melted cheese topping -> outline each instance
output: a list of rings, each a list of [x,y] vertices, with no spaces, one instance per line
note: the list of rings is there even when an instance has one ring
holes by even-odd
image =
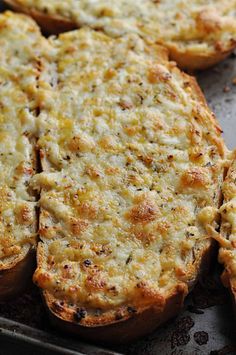
[[[41,111],[38,118],[39,136],[38,146],[44,171],[33,179],[32,185],[37,189],[42,189],[40,201],[41,212],[40,223],[40,233],[41,239],[37,271],[34,278],[38,285],[59,299],[94,310],[98,309],[107,310],[130,304],[137,307],[156,303],[159,297],[178,284],[183,283],[189,284],[196,276],[202,252],[210,243],[205,225],[215,226],[215,219],[223,170],[224,148],[219,129],[212,114],[196,93],[192,79],[178,70],[173,63],[167,61],[164,49],[155,45],[147,46],[141,38],[133,33],[114,40],[101,33],[85,29],[61,35],[58,39],[51,38],[51,45],[54,49],[40,92]],[[46,79],[51,77],[53,84],[49,85]]]
[[[225,265],[226,269],[228,275],[231,280],[236,280],[236,162],[235,159],[230,168],[226,178],[223,184],[223,188],[222,189],[224,197],[224,203],[220,209],[222,221],[221,226],[221,231],[222,237],[220,241],[221,247],[219,253],[219,261]]]
[[[0,16],[0,131],[0,198],[1,202],[0,209],[0,269],[7,268],[25,255],[30,246],[35,240],[36,227],[35,204],[35,198],[29,188],[29,182],[35,172],[36,165],[34,141],[35,127],[35,116],[36,102],[33,97],[36,91],[36,84],[38,72],[36,55],[40,45],[41,34],[33,21],[25,17],[8,12]]]
[[[235,16],[236,0],[196,0],[192,1],[184,0],[134,0],[109,1],[103,0],[83,0],[79,1],[75,0],[16,0],[15,2],[24,8],[32,8],[53,16],[58,15],[70,20],[79,26],[87,25],[97,29],[101,29],[111,36],[118,36],[133,32],[138,34],[153,41],[158,41],[170,47],[177,45],[178,49],[182,51],[189,50],[206,54],[220,50],[228,49],[236,38],[236,25]]]

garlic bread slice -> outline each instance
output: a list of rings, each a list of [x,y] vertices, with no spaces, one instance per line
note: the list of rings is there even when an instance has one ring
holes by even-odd
[[[35,121],[37,113],[37,101],[35,97],[39,72],[39,59],[38,54],[42,45],[40,31],[35,22],[25,15],[18,15],[8,12],[0,15],[0,299],[8,299],[24,288],[26,282],[32,277],[33,267],[35,263],[35,247],[37,231],[36,200],[35,194],[29,186],[31,178],[36,173],[37,163],[35,145],[36,139],[35,135],[36,129]]]
[[[149,45],[136,34],[130,34],[114,39],[102,33],[88,29],[82,29],[50,38],[50,44],[54,49],[49,70],[54,86],[45,83],[41,95],[38,147],[44,171],[33,178],[32,186],[41,192],[39,204],[41,209],[39,230],[41,240],[38,247],[37,268],[33,279],[42,290],[46,305],[53,319],[61,328],[94,340],[123,342],[147,333],[179,311],[186,296],[207,264],[213,242],[212,234],[217,224],[217,211],[220,201],[226,151],[221,135],[221,130],[208,107],[195,79],[181,72],[173,62],[168,61],[166,49],[157,45]]]
[[[74,0],[5,0],[6,3],[16,10],[25,12],[35,18],[45,32],[54,34],[80,27],[89,26],[95,29],[101,30],[113,37],[123,36],[128,33],[136,33],[148,41],[161,43],[168,48],[172,59],[176,61],[180,67],[191,70],[204,69],[213,65],[225,58],[236,47],[236,0],[191,0],[163,0],[159,1],[149,0],[122,0],[118,2],[114,0],[110,1],[102,0],[97,1],[85,0],[78,1]]]

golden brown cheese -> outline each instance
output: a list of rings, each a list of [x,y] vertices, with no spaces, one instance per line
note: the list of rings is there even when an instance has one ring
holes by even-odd
[[[113,321],[124,305],[132,307],[164,304],[166,294],[176,286],[189,285],[197,275],[201,252],[211,244],[207,226],[216,227],[216,217],[225,156],[225,147],[213,115],[196,93],[194,80],[179,71],[173,63],[168,62],[165,50],[157,45],[147,45],[137,34],[130,34],[114,40],[99,32],[83,29],[49,39],[54,50],[51,55],[51,64],[46,68],[50,73],[41,84],[38,146],[44,171],[33,178],[32,186],[41,191],[40,241],[38,255],[38,267],[33,279],[41,288],[74,309],[84,306],[90,315],[99,309],[102,315],[111,309]],[[194,142],[195,151],[201,152],[201,159],[193,158],[193,143],[192,136],[196,133],[198,138]],[[53,75],[54,88],[45,80]],[[87,318],[80,321],[86,325]]]
[[[35,23],[27,17],[6,12],[0,16],[0,202],[0,269],[7,269],[25,256],[31,245],[35,244],[37,221],[35,211],[35,196],[29,186],[30,181],[35,172],[36,167],[35,138],[36,127],[35,123],[37,103],[34,97],[37,90],[37,78],[39,74],[37,66],[38,60],[37,55],[42,44],[41,35]]]
[[[197,57],[199,54],[206,58],[210,56],[217,51],[222,52],[226,51],[234,45],[236,38],[236,25],[235,14],[236,0],[196,0],[192,1],[184,0],[162,0],[158,1],[150,0],[125,0],[117,1],[113,0],[109,1],[103,0],[50,0],[15,0],[11,1],[20,8],[30,11],[35,10],[47,16],[58,17],[69,21],[76,26],[80,27],[87,26],[104,31],[111,36],[116,37],[130,33],[135,33],[149,40],[156,42],[163,43],[170,49],[172,54],[176,54],[176,50],[180,53],[188,55],[190,52]]]

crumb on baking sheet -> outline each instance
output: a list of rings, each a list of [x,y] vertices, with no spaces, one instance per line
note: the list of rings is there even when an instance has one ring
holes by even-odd
[[[231,90],[231,88],[227,85],[223,88],[223,92],[226,93],[230,92]]]

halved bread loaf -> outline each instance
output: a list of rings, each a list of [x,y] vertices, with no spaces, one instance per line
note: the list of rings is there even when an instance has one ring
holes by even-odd
[[[35,208],[35,195],[29,187],[30,180],[34,174],[37,166],[35,148],[35,120],[37,108],[37,102],[34,97],[37,90],[37,78],[39,74],[37,53],[41,44],[41,34],[35,22],[24,15],[16,15],[10,12],[0,15],[0,299],[7,299],[21,290],[32,275],[35,256],[33,251],[35,247],[37,228],[37,220]]]
[[[218,241],[221,246],[219,253],[219,261],[224,264],[225,270],[222,275],[222,280],[225,286],[229,288],[232,296],[234,308],[236,304],[236,242],[235,238],[236,226],[235,222],[236,220],[236,161],[234,160],[229,169],[228,173],[224,182],[222,190],[224,197],[224,203],[220,209],[222,221],[221,226],[221,235]],[[234,159],[235,159],[235,154],[234,155]]]
[[[40,94],[39,137],[38,143],[43,171],[33,178],[32,186],[40,191],[40,239],[37,255],[38,266],[33,279],[42,290],[46,305],[54,321],[64,329],[97,341],[123,342],[147,333],[178,312],[186,295],[195,283],[208,259],[212,244],[211,235],[217,225],[217,211],[220,201],[220,188],[222,183],[226,150],[215,117],[208,108],[197,84],[193,78],[181,72],[173,62],[169,62],[165,48],[152,44],[147,45],[137,34],[128,34],[116,39],[88,29],[83,29],[51,38],[50,43],[53,48]]]
[[[169,49],[171,57],[183,68],[192,69],[204,69],[213,65],[225,58],[235,47],[236,41],[236,0],[196,0],[192,1],[184,0],[164,0],[160,1],[144,0],[101,1],[53,0],[5,0],[13,9],[24,12],[32,16],[46,32],[55,34],[78,27],[88,26],[101,30],[114,37],[122,36],[128,33],[135,33],[149,41],[161,43]]]

